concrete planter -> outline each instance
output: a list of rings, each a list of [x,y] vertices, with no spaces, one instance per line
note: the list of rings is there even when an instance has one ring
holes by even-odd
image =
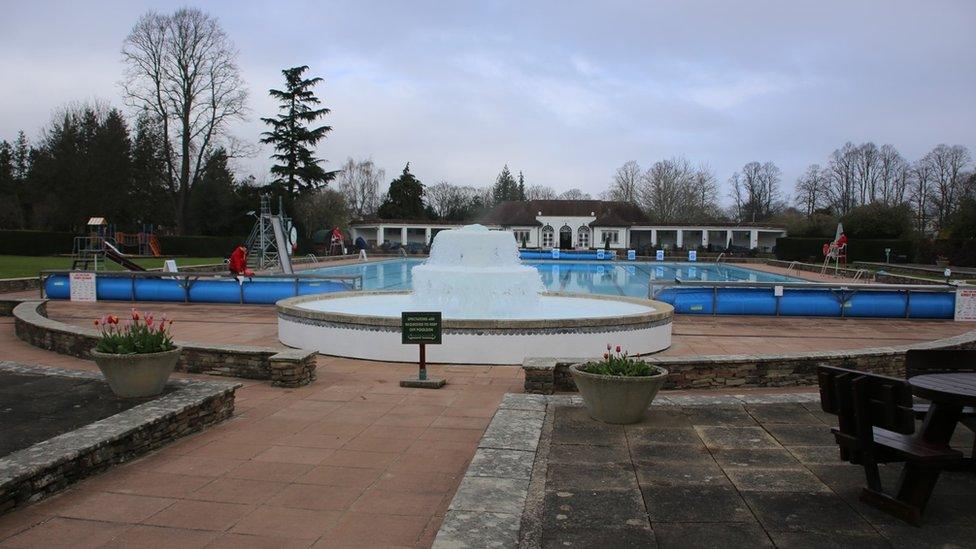
[[[586,363],[572,364],[569,369],[589,414],[593,419],[614,424],[628,424],[640,421],[667,377],[668,371],[660,367],[652,366],[658,373],[648,376],[637,376],[631,377],[602,375],[585,372],[580,369]]]
[[[162,392],[180,356],[181,347],[159,353],[137,354],[111,354],[99,352],[93,349],[91,354],[113,392],[119,397],[128,398],[155,396]]]

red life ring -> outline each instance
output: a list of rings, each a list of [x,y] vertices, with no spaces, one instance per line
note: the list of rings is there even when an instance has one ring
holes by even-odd
[[[830,245],[829,243],[825,243],[823,246],[822,251],[823,251],[823,255],[826,256],[829,254],[830,250]]]

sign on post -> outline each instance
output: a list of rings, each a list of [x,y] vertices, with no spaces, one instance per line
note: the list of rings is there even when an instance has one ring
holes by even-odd
[[[659,261],[664,261],[665,257],[665,253],[664,250],[657,250],[656,253],[656,260]]]
[[[627,260],[632,261],[636,260],[636,251],[631,249],[627,251]]]
[[[959,321],[976,321],[976,288],[957,288],[956,293],[954,320]]]
[[[411,312],[403,311],[401,315],[401,343],[409,345],[415,344],[419,346],[419,367],[417,379],[401,380],[400,385],[404,387],[435,388],[442,387],[445,383],[445,379],[428,379],[426,367],[426,344],[442,344],[442,313],[438,311],[434,312]]]
[[[560,251],[558,248],[555,248],[551,250],[552,258],[557,260],[560,259]]]
[[[97,293],[96,274],[89,272],[71,272],[69,275],[69,289],[70,301],[89,302],[95,302],[97,299]]]
[[[697,260],[697,251],[695,250],[690,250],[688,253],[688,261],[691,262],[696,262]]]
[[[598,261],[599,260],[604,260],[606,256],[605,255],[605,250],[603,249],[598,249],[596,252]]]
[[[441,312],[401,312],[402,332],[402,344],[441,344],[442,320]]]

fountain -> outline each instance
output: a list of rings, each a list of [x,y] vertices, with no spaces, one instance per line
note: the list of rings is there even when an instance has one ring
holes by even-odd
[[[441,311],[443,316],[443,345],[428,346],[428,360],[433,362],[485,364],[519,364],[527,356],[589,357],[598,355],[607,343],[620,345],[632,354],[650,354],[670,346],[673,310],[670,305],[645,299],[545,292],[538,270],[520,263],[516,241],[508,231],[493,231],[476,224],[458,229],[441,231],[434,238],[429,259],[412,270],[413,292],[347,292],[296,297],[278,301],[279,340],[286,345],[314,350],[330,355],[385,361],[415,361],[415,348],[400,343],[400,314],[404,311]]]

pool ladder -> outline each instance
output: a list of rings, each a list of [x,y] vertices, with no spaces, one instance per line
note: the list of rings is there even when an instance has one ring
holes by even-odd
[[[719,254],[716,260],[716,263],[722,262],[721,261],[725,255],[725,252],[723,252]]]
[[[789,265],[786,272],[787,275],[793,274],[796,270],[797,266],[799,262],[797,261],[792,261]]]

